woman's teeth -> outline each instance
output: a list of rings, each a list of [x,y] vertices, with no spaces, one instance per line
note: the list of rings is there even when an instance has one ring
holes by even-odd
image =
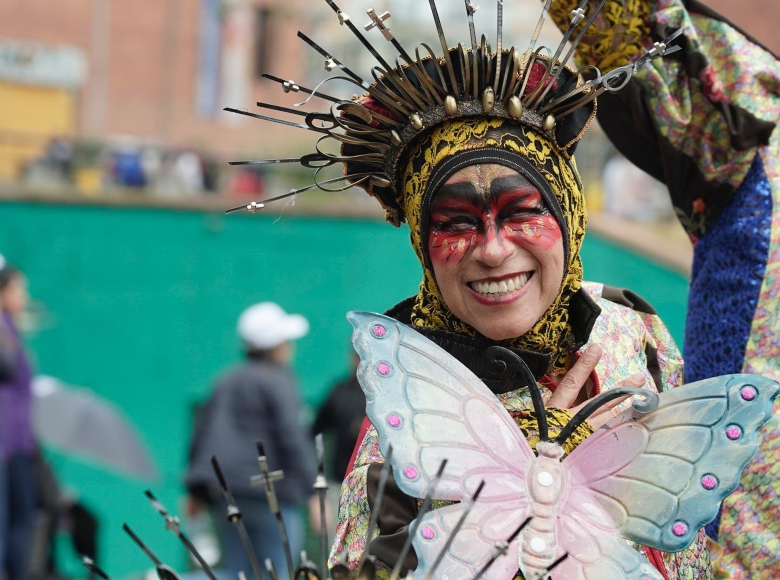
[[[479,294],[500,296],[520,289],[526,284],[529,278],[529,273],[523,273],[511,278],[499,281],[486,282],[476,281],[470,283],[471,288]]]

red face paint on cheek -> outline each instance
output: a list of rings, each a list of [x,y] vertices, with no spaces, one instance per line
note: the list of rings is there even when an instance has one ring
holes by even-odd
[[[562,239],[562,233],[554,217],[548,214],[538,191],[532,190],[507,191],[501,194],[494,205],[499,213],[502,234],[509,240],[522,246],[527,247],[531,246],[545,250],[550,250]]]
[[[478,207],[467,201],[455,199],[446,199],[432,209],[431,226],[428,237],[428,250],[431,261],[438,266],[448,266],[460,263],[474,246],[479,243],[485,220],[484,212]]]

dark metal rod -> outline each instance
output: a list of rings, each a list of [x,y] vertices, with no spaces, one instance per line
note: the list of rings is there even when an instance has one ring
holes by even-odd
[[[164,519],[166,523],[166,529],[170,530],[177,536],[188,551],[198,563],[201,567],[206,575],[212,580],[218,580],[209,565],[201,555],[186,535],[181,529],[178,518],[171,516],[163,505],[154,495],[150,490],[146,490],[145,494],[152,504],[152,505]]]
[[[464,523],[485,485],[485,481],[483,480],[471,498],[470,501],[453,529],[449,535],[435,562],[426,575],[424,580],[432,580],[433,575],[440,564],[443,560],[446,554]]]
[[[257,460],[260,468],[264,488],[270,511],[275,516],[286,558],[290,576],[292,579],[294,571],[292,552],[286,527],[276,493],[273,479],[271,476],[262,441],[257,441],[256,444],[258,456]]]
[[[339,103],[343,101],[331,96],[302,86],[294,83],[291,83],[300,91],[306,94],[312,95],[335,103]],[[276,76],[264,73],[262,77],[280,84],[283,86],[291,81],[286,81]]]
[[[326,579],[328,571],[327,563],[328,559],[328,537],[326,516],[326,512],[328,484],[324,472],[324,446],[322,433],[318,433],[315,438],[315,445],[318,463],[318,474],[315,482],[314,487],[318,494],[320,515],[320,530],[319,534],[320,546],[320,568],[321,578]]]
[[[244,524],[242,520],[242,514],[235,501],[230,491],[216,456],[212,456],[211,461],[214,472],[219,482],[223,497],[227,506],[227,520],[235,526],[248,557],[255,576],[257,580],[263,580],[264,577],[261,570],[256,556]]]
[[[509,546],[519,535],[522,531],[530,522],[532,518],[528,516],[520,525],[509,537],[505,542],[501,542],[496,545],[493,555],[473,579],[474,580],[478,580],[482,578],[484,574],[488,571],[499,557],[506,554]]]
[[[130,527],[127,523],[123,523],[123,529],[131,538],[152,561],[158,567],[164,565],[156,556],[144,543]]]
[[[436,474],[429,484],[425,497],[414,524],[410,530],[394,567],[390,576],[390,580],[399,580],[403,563],[410,549],[413,540],[421,523],[422,517],[429,511],[436,485],[440,479],[447,464],[448,460],[444,459],[441,463],[439,468]]]

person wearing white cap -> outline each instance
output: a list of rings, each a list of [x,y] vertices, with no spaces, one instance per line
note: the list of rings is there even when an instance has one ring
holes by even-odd
[[[283,469],[284,479],[276,487],[293,554],[299,554],[304,540],[304,526],[301,509],[311,497],[316,474],[309,433],[299,422],[299,403],[297,382],[289,366],[292,359],[291,342],[308,334],[309,324],[303,315],[286,313],[278,304],[263,302],[249,307],[239,317],[237,331],[245,352],[245,360],[219,377],[212,395],[199,413],[191,446],[186,483],[189,492],[188,515],[195,516],[208,504],[214,505],[222,530],[224,552],[222,562],[232,575],[252,569],[237,532],[227,521],[210,461],[212,456],[218,457],[225,478],[235,497],[255,551],[260,559],[271,558],[281,579],[289,576],[277,526],[261,488],[250,486],[250,477],[258,474],[254,442],[262,440],[271,470]]]

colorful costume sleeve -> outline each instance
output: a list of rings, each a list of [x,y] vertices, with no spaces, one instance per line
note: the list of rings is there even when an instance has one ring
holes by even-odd
[[[686,379],[690,381],[731,373],[746,372],[780,379],[780,211],[774,209],[780,202],[780,131],[774,130],[780,118],[780,62],[773,54],[702,4],[684,0],[610,0],[577,49],[579,65],[596,65],[604,72],[632,61],[680,28],[684,34],[674,42],[683,49],[638,70],[624,92],[599,98],[598,119],[608,136],[622,153],[641,168],[667,184],[680,221],[695,244],[685,339]],[[709,530],[723,546],[721,565],[734,578],[755,578],[755,570],[764,570],[773,578],[780,570],[780,403],[774,417],[763,429],[758,456],[745,471],[740,488],[725,501],[719,531],[717,523]],[[567,27],[575,1],[554,2],[552,16],[561,28]]]

